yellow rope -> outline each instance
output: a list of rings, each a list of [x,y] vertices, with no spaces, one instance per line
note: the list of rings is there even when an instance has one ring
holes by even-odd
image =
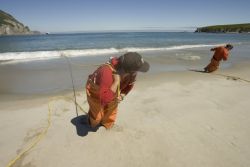
[[[112,71],[116,72],[116,71],[112,66],[110,63],[100,64],[81,64],[72,62],[70,58],[69,59],[66,55],[62,55],[62,56],[67,58],[68,62],[69,60],[71,64],[82,67],[87,67],[100,66],[105,65],[109,66],[109,67]],[[120,94],[120,84],[119,82],[117,89],[118,94],[117,95],[119,98]]]
[[[51,111],[49,106],[48,118],[47,122],[48,121],[47,127],[37,136],[37,137],[31,144],[30,146],[29,146],[15,157],[15,158],[8,163],[7,167],[9,167],[13,166],[16,162],[18,160],[26,153],[32,149],[43,137],[47,132],[51,124]]]
[[[59,96],[55,98],[53,98],[51,99],[48,104],[48,112],[47,125],[44,129],[28,147],[18,154],[15,158],[10,161],[6,167],[12,167],[16,162],[18,160],[22,158],[22,156],[28,152],[37,145],[46,134],[48,130],[51,125],[51,115],[52,111],[51,102],[52,102],[59,99],[68,99],[72,101],[73,102],[75,101],[72,98],[68,97]],[[82,112],[86,113],[81,106],[77,103],[76,102],[77,106],[78,107],[79,107]]]
[[[87,64],[81,64],[72,62],[69,58],[68,60],[69,60],[71,64],[82,67],[89,67],[98,66],[105,65],[109,66],[111,70],[116,72],[116,70],[111,66],[112,65],[108,63],[104,64],[99,65],[101,64],[89,64],[91,65]],[[120,95],[120,85],[119,83],[117,89],[118,94],[118,98]],[[66,55],[65,57],[67,57]]]

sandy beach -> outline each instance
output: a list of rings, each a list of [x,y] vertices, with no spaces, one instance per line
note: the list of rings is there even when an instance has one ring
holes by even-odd
[[[205,4],[194,0],[181,2],[177,1],[131,1],[61,1],[57,0],[29,1],[12,0],[1,3],[0,8],[0,167],[250,167],[250,9],[250,0],[238,3],[211,1]],[[102,125],[92,128],[89,124],[95,126],[100,121]],[[89,97],[87,102],[86,91]]]
[[[245,62],[217,72],[213,74],[209,74],[193,71],[165,72],[156,74],[140,75],[134,89],[119,106],[119,111],[115,129],[107,130],[101,127],[95,131],[90,129],[80,122],[85,117],[81,109],[77,118],[73,102],[62,98],[54,100],[46,96],[32,97],[25,97],[13,95],[1,95],[0,110],[1,131],[0,146],[0,166],[5,166],[20,153],[30,146],[48,124],[48,103],[50,103],[51,111],[51,124],[47,132],[43,137],[34,147],[15,162],[14,166],[37,167],[58,167],[79,166],[106,167],[110,166],[123,167],[127,166],[160,167],[164,166],[179,167],[250,167],[250,131],[249,127],[250,119],[250,90],[249,63]],[[86,112],[88,108],[83,90],[77,93],[78,102]],[[70,92],[59,96],[72,97]],[[230,75],[229,78],[222,75]]]

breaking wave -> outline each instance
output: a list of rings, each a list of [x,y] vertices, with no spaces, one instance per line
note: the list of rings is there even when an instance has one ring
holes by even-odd
[[[130,47],[117,49],[117,48],[96,49],[92,49],[74,50],[65,50],[47,51],[43,51],[23,52],[12,52],[0,53],[0,62],[4,63],[13,62],[27,61],[42,60],[59,58],[63,55],[65,55],[69,57],[88,56],[94,56],[120,53],[129,52],[127,51],[134,52],[138,52],[143,53],[141,52],[160,51],[177,50],[194,48],[211,47],[216,46],[219,44],[212,45],[198,44],[196,45],[186,45],[174,46],[157,48],[141,47],[143,48]]]

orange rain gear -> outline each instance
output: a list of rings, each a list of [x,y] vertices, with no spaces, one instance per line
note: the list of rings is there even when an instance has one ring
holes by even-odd
[[[101,105],[99,97],[99,86],[94,83],[90,80],[88,80],[86,87],[87,100],[89,104],[89,111],[88,115],[90,124],[93,128],[99,125],[100,124],[104,126],[108,129],[112,127],[114,123],[116,118],[118,105],[118,101],[117,98],[114,98],[114,100],[104,106]]]
[[[212,59],[211,58],[211,62],[204,68],[207,72],[212,72],[218,69],[219,67],[220,62],[223,58],[224,61],[226,61],[228,57],[228,50],[224,47],[219,47],[211,49],[211,51],[215,51],[215,52]]]
[[[212,72],[218,69],[219,67],[220,62],[212,58],[210,63],[205,67],[205,70],[209,72]]]
[[[89,110],[88,114],[89,122],[92,128],[93,128],[99,125],[99,124],[103,125],[106,129],[112,128],[116,118],[118,106],[118,102],[117,98],[115,98],[110,102],[104,106],[101,104],[100,99],[100,87],[96,84],[93,82],[91,77],[89,77],[86,85],[86,89],[87,99],[89,106]],[[116,71],[110,66],[112,65],[105,64],[103,65],[107,65],[112,71]],[[120,90],[117,90],[117,97],[118,95],[118,91]]]

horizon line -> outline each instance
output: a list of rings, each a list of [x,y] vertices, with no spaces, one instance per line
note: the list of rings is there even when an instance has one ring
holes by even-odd
[[[163,30],[165,29],[159,30],[142,30],[144,29],[138,30],[140,29],[129,30],[123,29],[125,30],[80,30],[64,31],[39,31],[42,33],[56,34],[67,33],[97,33],[114,32],[194,32],[194,30],[190,30],[189,28],[189,30],[185,29],[181,30]]]

